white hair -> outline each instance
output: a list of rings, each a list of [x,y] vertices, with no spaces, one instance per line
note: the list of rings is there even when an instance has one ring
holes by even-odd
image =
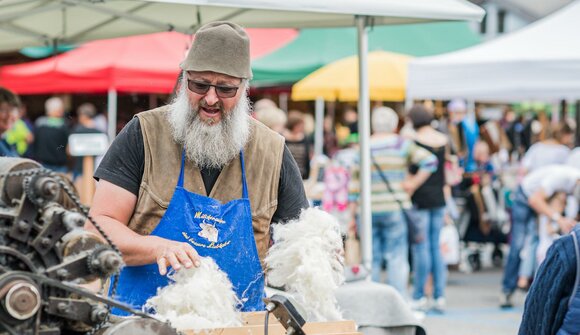
[[[171,325],[179,330],[195,330],[241,326],[241,315],[237,307],[240,303],[226,274],[221,271],[213,259],[208,257],[201,257],[199,268],[182,269],[168,276],[174,282],[158,290],[157,295],[149,299],[145,305],[145,309],[153,310],[161,318],[170,321]]]
[[[268,265],[267,279],[268,283],[277,287],[285,287],[287,292],[293,296],[307,312],[306,321],[323,321],[342,320],[342,315],[337,306],[335,291],[344,281],[344,270],[342,253],[343,247],[339,224],[333,216],[317,208],[310,208],[303,211],[298,219],[285,224],[277,224],[273,226],[273,243],[264,262]]]
[[[177,95],[172,104],[169,119],[172,129],[174,140],[178,143],[183,145],[188,159],[200,168],[221,168],[237,157],[249,139],[250,135],[250,101],[247,96],[248,81],[242,81],[241,88],[243,92],[235,106],[229,111],[224,109],[222,103],[218,103],[222,117],[221,121],[216,124],[209,124],[199,119],[199,104],[192,106],[187,93],[187,77],[185,76]]]
[[[372,127],[374,132],[379,133],[394,133],[397,128],[399,120],[397,113],[391,108],[387,107],[378,107],[373,110],[372,115]]]
[[[45,110],[47,115],[53,114],[55,112],[60,112],[64,110],[64,103],[62,99],[58,97],[54,97],[47,99],[45,103]]]
[[[462,112],[466,112],[467,110],[467,105],[464,100],[459,99],[455,99],[451,101],[450,101],[448,105],[447,106],[448,111],[451,113]]]
[[[266,109],[265,108],[269,109],[274,108],[278,108],[278,107],[275,102],[270,99],[265,98],[259,100],[254,103],[254,111],[257,112],[262,109]]]
[[[255,110],[255,118],[271,129],[275,129],[277,127],[284,127],[287,122],[287,117],[286,113],[282,110],[276,107],[263,107],[260,109]]]

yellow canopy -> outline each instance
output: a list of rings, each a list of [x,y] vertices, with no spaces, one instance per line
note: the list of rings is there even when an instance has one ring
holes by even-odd
[[[358,56],[352,56],[331,63],[317,70],[292,86],[292,100],[298,101],[313,100],[320,97],[327,101],[340,101],[345,102],[358,101],[359,89],[358,72]],[[405,97],[408,63],[412,57],[396,53],[381,51],[370,52],[368,58],[370,99],[374,101],[403,101]]]

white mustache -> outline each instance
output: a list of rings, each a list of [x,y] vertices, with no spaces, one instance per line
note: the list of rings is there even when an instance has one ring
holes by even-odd
[[[216,104],[210,106],[207,103],[204,99],[199,102],[199,107],[203,108],[212,109],[218,109],[221,114],[223,111],[223,105],[222,103],[218,101]]]

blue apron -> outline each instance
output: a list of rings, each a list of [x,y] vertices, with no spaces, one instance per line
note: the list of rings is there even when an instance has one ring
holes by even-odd
[[[240,310],[245,311],[264,310],[264,277],[256,246],[253,232],[251,211],[246,180],[243,151],[240,155],[242,171],[243,197],[224,204],[214,199],[187,191],[183,186],[184,176],[185,154],[182,153],[181,169],[177,185],[167,210],[159,223],[150,235],[177,241],[190,243],[200,256],[213,258],[221,270],[227,274],[242,305]],[[146,301],[157,293],[157,289],[168,285],[170,281],[167,277],[159,274],[157,263],[141,266],[126,266],[121,272],[118,279],[117,299],[138,309],[142,308]],[[113,313],[119,315],[127,315],[127,313],[113,308]]]

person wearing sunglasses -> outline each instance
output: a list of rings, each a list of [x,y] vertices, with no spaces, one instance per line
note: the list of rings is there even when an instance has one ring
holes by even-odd
[[[199,266],[201,257],[211,256],[230,279],[241,302],[243,311],[263,310],[264,282],[262,263],[270,243],[270,224],[295,219],[308,204],[299,170],[281,136],[250,117],[251,106],[247,94],[252,73],[250,66],[249,37],[241,27],[231,22],[214,22],[202,26],[197,32],[191,48],[181,65],[182,75],[176,96],[170,105],[137,114],[123,129],[112,144],[95,174],[99,181],[90,213],[122,252],[126,266],[118,277],[117,299],[139,308],[162,287],[168,284],[168,268],[175,270]],[[88,222],[86,228],[95,229]],[[123,316],[121,311],[113,312]]]

